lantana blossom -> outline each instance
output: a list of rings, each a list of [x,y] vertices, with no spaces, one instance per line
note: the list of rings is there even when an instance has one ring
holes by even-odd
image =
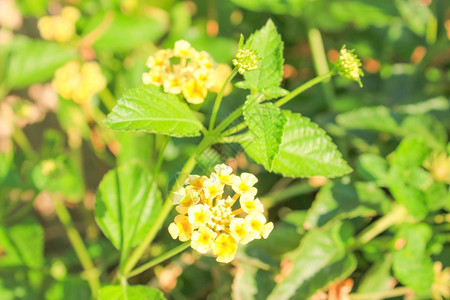
[[[245,245],[256,239],[267,238],[273,228],[273,222],[268,222],[264,214],[264,207],[259,199],[255,197],[258,190],[254,186],[258,180],[253,174],[243,173],[239,176],[233,174],[232,168],[224,164],[215,166],[209,177],[196,175],[189,175],[185,181],[185,185],[173,194],[173,202],[179,215],[176,216],[174,222],[169,225],[169,232],[173,238],[182,241],[191,240],[191,247],[202,254],[212,253],[218,262],[227,263],[231,262],[234,258],[239,244]]]

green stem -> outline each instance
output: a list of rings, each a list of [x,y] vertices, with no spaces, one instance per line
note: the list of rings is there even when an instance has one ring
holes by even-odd
[[[396,288],[391,290],[368,293],[360,293],[350,294],[349,296],[351,300],[355,300],[376,299],[383,299],[396,297],[408,294],[413,292],[410,288],[404,287],[399,287],[401,288]]]
[[[220,107],[221,102],[225,90],[228,85],[237,73],[238,72],[238,68],[234,68],[226,80],[216,98],[215,101],[211,116],[209,127],[209,131],[212,131],[214,127],[218,111]]]
[[[308,38],[311,49],[314,65],[317,75],[323,75],[329,73],[328,64],[324,47],[320,31],[316,28],[310,28],[308,31]],[[334,98],[334,91],[332,86],[329,80],[323,80],[322,87],[324,92],[325,98],[329,106]]]
[[[35,151],[32,147],[28,139],[21,129],[17,128],[14,131],[13,136],[12,136],[14,140],[24,153],[29,159],[34,160],[38,157]]]
[[[335,72],[336,71],[332,70],[327,73],[314,78],[310,80],[298,87],[290,93],[284,97],[278,100],[275,104],[279,107],[285,104],[295,97],[301,93],[317,84],[330,78],[334,75],[335,75]]]
[[[407,215],[407,211],[405,207],[401,205],[397,205],[393,207],[392,211],[387,214],[376,221],[369,226],[356,238],[355,245],[357,247],[365,244],[386,230],[393,225],[399,223],[403,222]]]
[[[116,104],[116,102],[115,98],[107,87],[106,88],[99,92],[99,96],[103,103],[105,105],[109,112],[111,112],[113,108]]]
[[[201,143],[198,146],[195,152],[185,164],[180,173],[176,182],[173,186],[171,192],[167,196],[163,206],[152,226],[137,248],[136,248],[128,259],[122,270],[120,275],[127,277],[133,268],[142,256],[162,226],[173,206],[172,201],[173,193],[181,187],[187,176],[195,167],[198,156],[207,148],[215,142],[215,139],[205,136]]]
[[[164,160],[164,152],[170,140],[170,137],[168,137],[164,136],[164,140],[160,148],[157,160],[155,165],[153,169],[152,185],[155,180],[155,179],[161,168],[162,164]]]
[[[190,242],[185,242],[177,247],[150,261],[142,265],[130,272],[127,276],[127,278],[133,277],[145,271],[162,262],[178,254],[190,246]]]
[[[92,292],[93,298],[97,298],[97,294],[100,287],[99,276],[97,271],[90,257],[86,247],[80,235],[74,226],[70,215],[67,209],[63,203],[61,199],[56,199],[54,195],[51,198],[57,215],[59,219],[65,228],[69,239],[74,249],[76,254],[80,261],[82,266],[85,271],[86,277]]]

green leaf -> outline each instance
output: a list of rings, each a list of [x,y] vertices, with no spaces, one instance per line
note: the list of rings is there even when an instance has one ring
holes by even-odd
[[[421,219],[425,218],[428,213],[428,210],[424,193],[420,190],[416,188],[406,184],[400,181],[396,182],[392,182],[389,187],[390,190],[395,200],[399,203],[404,205],[407,209],[410,215],[417,219]]]
[[[430,151],[426,144],[422,138],[412,137],[407,137],[402,140],[400,144],[395,151],[390,154],[388,158],[391,164],[406,169],[410,169],[414,167],[420,166],[429,155]]]
[[[384,184],[388,175],[388,165],[386,160],[380,156],[373,154],[368,153],[366,154],[362,154],[358,157],[357,164],[358,173],[367,181],[374,181],[380,184]]]
[[[117,130],[139,130],[153,133],[157,133],[180,137],[181,136],[199,136],[202,125],[194,116],[186,103],[182,102],[176,95],[165,93],[158,87],[151,85],[149,86],[144,86],[131,90],[118,100],[118,104],[114,107],[113,112],[109,114],[104,123],[110,128]]]
[[[428,293],[430,290],[434,280],[433,264],[429,256],[426,252],[426,247],[433,234],[431,228],[426,223],[419,223],[417,224],[404,224],[396,234],[396,240],[402,239],[406,242],[404,247],[394,253],[393,269],[395,277],[403,284],[411,288],[419,293]]]
[[[128,286],[124,292],[123,286],[107,286],[100,289],[99,296],[99,300],[165,300],[164,294],[160,290],[141,285],[135,285],[131,286]]]
[[[56,282],[46,293],[46,300],[70,300],[91,299],[91,292],[88,283],[81,278],[72,276],[60,281]]]
[[[336,182],[330,182],[321,189],[311,207],[308,211],[305,221],[305,227],[310,228],[321,226],[332,220],[338,220],[346,218],[351,218],[369,216],[373,216],[382,211],[382,207],[389,204],[389,199],[385,196],[383,191],[371,183],[357,182],[356,189],[352,186],[343,184]]]
[[[316,176],[335,177],[343,175],[353,171],[342,158],[341,154],[326,132],[308,118],[289,111],[281,110],[287,120],[284,126],[282,138],[278,153],[274,156],[272,167],[272,171],[290,177],[307,177]],[[247,153],[257,162],[263,164],[263,158],[255,143],[248,143],[248,140],[241,142]]]
[[[245,262],[236,261],[236,272],[232,286],[232,299],[237,300],[254,300],[258,299],[265,300],[273,287],[274,283],[273,281],[272,274],[266,270],[261,269],[254,265],[247,263],[250,261],[247,256]]]
[[[314,229],[308,232],[303,239],[298,249],[294,250],[292,257],[293,266],[291,272],[277,285],[269,296],[267,300],[307,299],[313,295],[317,290],[325,288],[328,284],[334,281],[345,278],[352,273],[356,266],[356,259],[352,253],[347,253],[341,235],[342,223],[336,223],[326,228]]]
[[[386,291],[390,289],[391,285],[393,279],[390,273],[393,259],[393,255],[387,255],[383,260],[372,265],[368,271],[364,275],[361,282],[358,286],[357,293],[366,293]],[[374,298],[373,300],[378,300],[383,298]]]
[[[93,46],[98,50],[121,52],[125,52],[134,50],[144,43],[149,43],[158,41],[168,29],[168,22],[164,19],[159,20],[146,16],[128,16],[116,11],[111,24],[106,30],[95,42]],[[92,18],[90,22],[85,28],[85,32],[89,32],[98,26],[106,16],[103,13]]]
[[[238,88],[250,89],[252,94],[258,93],[276,87],[278,88],[283,78],[283,71],[282,69],[284,61],[283,56],[283,43],[281,37],[278,33],[274,23],[269,19],[265,25],[258,31],[251,35],[244,45],[243,49],[249,49],[255,52],[259,58],[257,70],[246,71],[244,74],[245,81],[237,83]],[[273,89],[268,95],[275,94],[279,94],[279,92],[275,93]]]
[[[426,187],[424,191],[425,195],[426,201],[427,206],[430,211],[436,211],[444,208],[449,205],[450,201],[450,192],[444,183],[440,182],[431,182],[433,183]]]
[[[413,115],[406,117],[402,124],[402,129],[404,132],[406,134],[422,138],[427,145],[432,148],[440,151],[444,151],[447,144],[448,137],[447,132],[444,126],[437,119],[430,115]]]
[[[77,53],[74,49],[62,46],[56,43],[48,42],[40,40],[35,40],[21,36],[17,36],[10,46],[11,49],[9,61],[6,67],[5,84],[12,88],[20,88],[28,86],[34,83],[43,82],[52,78],[56,70],[70,60],[77,57]]]
[[[97,192],[95,206],[95,216],[97,223],[104,233],[111,241],[116,248],[122,250],[122,255],[124,258],[131,248],[139,243],[151,227],[161,208],[161,194],[152,180],[150,172],[137,163],[127,164],[110,171],[105,175],[100,184]]]
[[[61,155],[54,159],[48,159],[40,162],[32,171],[32,179],[34,184],[39,190],[53,192],[57,192],[63,195],[73,201],[77,201],[81,200],[84,194],[84,181],[81,173],[73,161],[66,155]]]
[[[260,154],[261,162],[267,170],[271,171],[274,158],[277,153],[278,153],[283,133],[283,128],[287,120],[286,117],[274,103],[267,103],[261,104],[256,101],[257,96],[251,95],[248,98],[244,107],[244,117],[247,124],[252,135],[255,146]]]
[[[343,127],[347,129],[369,130],[373,130],[377,131],[390,133],[397,134],[399,133],[400,128],[396,120],[392,114],[389,108],[382,106],[375,107],[366,107],[357,109],[352,111],[339,114],[336,118],[337,123]]]
[[[40,224],[35,219],[28,217],[19,223],[5,226],[0,226],[0,245],[4,252],[0,259],[0,267],[19,266],[26,266],[30,268],[39,268],[43,263],[43,249],[44,241],[43,230]]]

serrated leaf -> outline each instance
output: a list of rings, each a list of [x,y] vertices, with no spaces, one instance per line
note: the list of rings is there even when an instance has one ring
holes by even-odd
[[[426,247],[428,242],[432,236],[432,231],[428,224],[422,223],[416,224],[404,224],[400,229],[396,235],[396,240],[403,239],[405,240],[405,246],[394,253],[393,268],[395,277],[403,284],[420,293],[428,293],[430,290],[434,280],[433,264],[429,256],[426,252]]]
[[[280,94],[279,90],[275,93],[274,87],[278,88],[283,78],[283,71],[282,69],[284,61],[283,56],[283,43],[281,37],[278,33],[274,24],[270,18],[264,26],[249,37],[244,46],[243,49],[249,49],[255,52],[259,58],[258,65],[256,70],[246,71],[244,74],[245,81],[237,83],[238,88],[250,89],[252,94],[262,92],[269,90],[268,94]]]
[[[390,110],[390,109],[384,106],[377,106],[375,107],[366,107],[343,113],[338,115],[336,118],[337,123],[347,129],[368,130],[372,130],[389,133],[398,134],[400,130],[400,127],[397,122]]]
[[[311,207],[308,211],[305,221],[305,225],[309,228],[321,226],[333,220],[338,220],[346,218],[351,218],[369,216],[373,216],[383,211],[382,207],[389,205],[389,199],[384,195],[383,191],[376,187],[375,184],[360,182],[356,183],[356,188],[350,185],[347,185],[336,182],[331,182],[321,189]]]
[[[113,112],[109,114],[104,123],[110,128],[117,130],[139,130],[153,133],[157,133],[180,137],[183,136],[199,136],[202,125],[194,116],[186,103],[181,102],[179,98],[172,94],[165,93],[158,87],[151,85],[129,90],[123,97],[118,100],[118,104],[114,107]]]
[[[6,226],[0,226],[0,243],[3,253],[0,258],[0,267],[15,266],[26,266],[32,268],[39,268],[43,263],[43,253],[44,239],[43,230],[40,224],[35,219],[28,217],[19,223]]]
[[[278,153],[283,132],[283,128],[287,120],[286,116],[280,111],[280,109],[270,102],[261,104],[256,101],[257,96],[251,94],[247,99],[243,114],[253,138],[252,141],[260,154],[261,162],[267,170],[271,171],[274,158],[277,153]]]
[[[100,289],[99,296],[99,300],[165,300],[164,294],[160,290],[141,285],[132,285],[134,286],[129,286],[125,289],[121,286],[106,286]]]
[[[325,288],[329,283],[346,277],[351,274],[356,267],[356,260],[353,254],[346,253],[345,246],[340,234],[342,223],[335,223],[327,228],[314,229],[308,232],[303,239],[298,249],[294,250],[292,258],[293,267],[290,273],[281,282],[277,284],[268,298],[268,300],[307,299],[313,295],[317,290]]]
[[[353,171],[342,158],[342,154],[338,150],[336,146],[326,132],[308,118],[282,109],[282,113],[286,118],[286,123],[283,128],[283,133],[281,142],[278,153],[274,156],[272,167],[272,171],[290,177],[307,177],[316,176],[335,177],[343,175]],[[242,144],[249,155],[257,162],[263,164],[263,160],[255,144],[243,140]]]
[[[11,45],[10,57],[7,64],[4,83],[11,88],[19,88],[28,86],[34,83],[43,82],[53,77],[55,70],[63,65],[71,59],[76,58],[78,54],[74,49],[62,46],[56,43],[48,42],[40,40],[34,40],[23,36],[15,37]]]
[[[136,163],[125,165],[110,171],[105,175],[100,184],[97,192],[95,206],[95,216],[97,223],[104,233],[117,249],[120,249],[124,258],[131,248],[139,243],[147,232],[151,227],[161,208],[161,195],[155,184],[152,181],[151,173],[140,165]]]

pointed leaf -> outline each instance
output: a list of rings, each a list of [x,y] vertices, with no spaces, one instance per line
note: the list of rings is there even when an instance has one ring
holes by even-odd
[[[95,207],[95,214],[97,223],[116,248],[121,250],[125,254],[134,246],[140,242],[153,223],[161,208],[161,195],[155,184],[152,184],[152,180],[150,172],[146,170],[139,164],[133,163],[115,169],[107,173],[102,180],[97,191]]]
[[[272,166],[272,171],[290,177],[307,177],[316,176],[335,177],[343,175],[353,171],[342,158],[342,154],[338,151],[336,146],[331,140],[324,130],[314,123],[308,118],[292,112],[283,110],[282,113],[287,120],[284,126],[282,140],[277,154],[275,155]],[[263,158],[255,143],[248,143],[248,141],[241,141],[242,144],[249,155],[257,162],[263,164]]]
[[[246,42],[243,49],[249,49],[255,52],[259,58],[258,67],[256,70],[246,71],[244,74],[245,81],[237,83],[238,87],[251,90],[252,94],[269,90],[271,90],[267,92],[269,97],[282,94],[283,93],[280,89],[275,90],[274,87],[278,88],[283,78],[283,71],[282,69],[284,61],[283,56],[283,43],[272,20],[268,20],[264,27],[252,34]]]
[[[337,123],[347,129],[373,130],[390,133],[399,134],[400,128],[396,120],[392,114],[389,108],[382,106],[378,106],[376,107],[365,107],[361,108],[351,111],[340,114],[336,117]]]
[[[140,130],[153,133],[158,133],[173,136],[198,136],[200,133],[201,124],[194,116],[186,103],[182,102],[176,95],[165,93],[158,87],[152,85],[148,86],[144,86],[131,90],[118,100],[118,103],[105,121],[105,123],[109,128],[117,130]]]
[[[269,172],[272,168],[272,164],[275,156],[278,153],[283,132],[283,128],[287,120],[284,114],[272,102],[261,104],[256,101],[256,96],[250,95],[244,107],[244,117],[247,123],[253,138],[253,142],[257,150],[260,154],[261,162]]]

